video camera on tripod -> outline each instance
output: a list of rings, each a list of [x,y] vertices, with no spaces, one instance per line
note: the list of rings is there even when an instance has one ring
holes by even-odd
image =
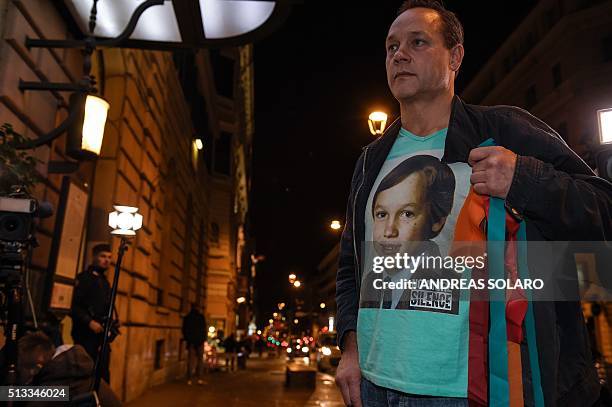
[[[12,385],[17,383],[17,341],[23,332],[24,312],[24,275],[28,265],[27,259],[31,249],[37,246],[34,234],[35,228],[34,218],[44,218],[52,215],[52,206],[48,203],[39,204],[37,200],[30,197],[18,188],[14,188],[15,193],[8,197],[0,197],[0,321],[4,326],[6,341],[4,350],[6,365],[6,384]]]

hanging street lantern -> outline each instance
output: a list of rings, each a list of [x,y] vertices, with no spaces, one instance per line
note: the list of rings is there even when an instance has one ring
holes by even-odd
[[[100,155],[104,133],[105,124],[110,106],[108,102],[102,98],[91,94],[75,93],[70,96],[70,109],[75,109],[77,117],[68,129],[67,146],[66,150],[68,155],[75,159],[93,159]]]

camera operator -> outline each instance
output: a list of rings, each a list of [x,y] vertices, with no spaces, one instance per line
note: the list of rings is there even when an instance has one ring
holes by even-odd
[[[18,340],[18,360],[19,384],[23,385],[44,386],[69,386],[71,400],[75,397],[89,392],[93,378],[91,374],[94,363],[90,357],[80,345],[63,345],[57,348],[53,344],[51,340],[42,332],[30,332]],[[106,382],[102,381],[98,395],[101,405],[105,407],[121,406],[120,402]],[[36,406],[57,405],[57,402],[29,402],[27,406]]]
[[[72,335],[74,342],[84,348],[93,360],[96,359],[103,340],[104,322],[109,309],[111,294],[111,287],[105,273],[110,266],[112,254],[110,244],[99,244],[93,247],[93,264],[77,276],[73,298],[71,316],[73,320]],[[101,377],[110,384],[109,362],[110,358],[110,345],[102,358],[102,372]],[[113,333],[117,334],[118,321],[113,321],[114,326]],[[111,336],[109,342],[115,337]]]

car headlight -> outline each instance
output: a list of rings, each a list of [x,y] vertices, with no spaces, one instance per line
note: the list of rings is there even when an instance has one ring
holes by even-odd
[[[325,346],[321,348],[322,353],[326,356],[330,356],[331,354],[332,353],[330,348]]]

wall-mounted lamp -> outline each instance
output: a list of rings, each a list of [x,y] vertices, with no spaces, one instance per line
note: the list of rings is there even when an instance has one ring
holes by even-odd
[[[76,159],[94,159],[100,154],[104,133],[105,124],[110,106],[108,102],[101,97],[89,94],[74,93],[70,98],[70,109],[75,109],[77,112],[77,117],[68,130],[67,147],[66,149],[69,156]]]
[[[202,139],[198,138],[194,141],[196,149],[198,150],[202,150],[204,146],[203,143]]]

